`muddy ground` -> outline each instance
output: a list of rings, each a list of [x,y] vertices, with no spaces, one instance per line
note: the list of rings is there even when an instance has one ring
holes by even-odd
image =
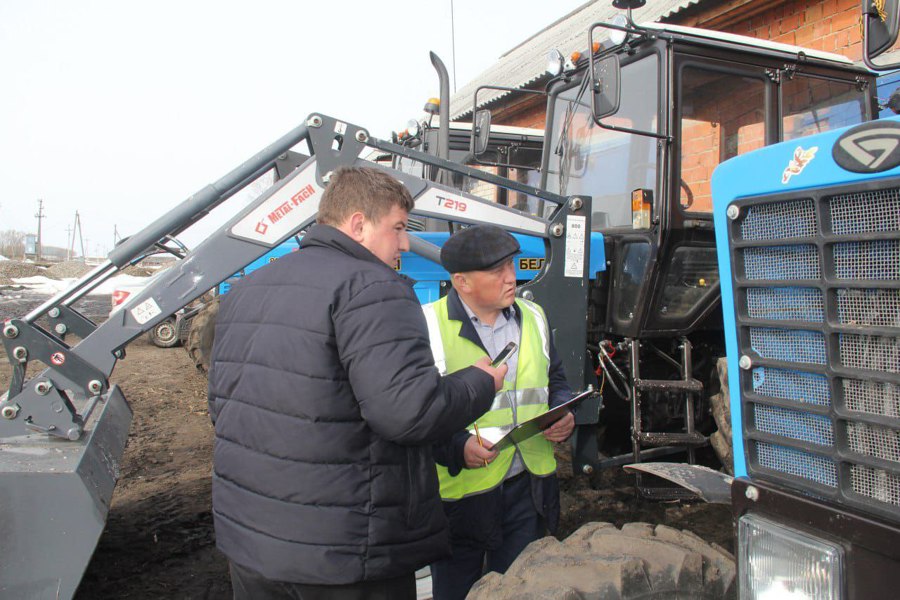
[[[195,370],[182,348],[159,349],[142,337],[128,346],[126,359],[119,362],[111,380],[121,386],[135,413],[122,465],[121,477],[113,497],[108,523],[76,596],[77,600],[102,599],[153,599],[164,598],[207,599],[231,597],[226,560],[215,548],[210,507],[210,480],[213,431],[206,410],[206,378]],[[561,539],[588,521],[608,521],[620,526],[633,520],[664,524],[693,531],[703,538],[733,550],[732,529],[729,508],[696,502],[664,503],[636,499],[632,478],[618,469],[595,474],[590,477],[573,477],[565,448],[561,447],[562,508]],[[0,318],[24,314],[31,302],[3,297],[0,290]],[[109,303],[108,297],[92,300],[94,317],[102,318]],[[10,373],[4,356],[0,360],[0,383],[5,391]]]

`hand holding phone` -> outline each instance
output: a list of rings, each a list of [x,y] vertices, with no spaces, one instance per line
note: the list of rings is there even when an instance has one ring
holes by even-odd
[[[490,358],[487,356],[483,356],[476,361],[473,366],[484,371],[492,377],[494,381],[494,390],[499,391],[504,386],[504,380],[509,368],[503,365],[499,367],[493,367],[490,363]]]
[[[517,346],[516,342],[509,342],[497,356],[492,360],[491,365],[492,367],[497,368],[506,363],[513,353],[517,350]]]

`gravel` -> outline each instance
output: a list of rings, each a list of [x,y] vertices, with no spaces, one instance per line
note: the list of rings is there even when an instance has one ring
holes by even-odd
[[[0,285],[14,285],[12,279],[39,276],[59,280],[64,279],[79,278],[91,271],[95,267],[78,260],[72,260],[54,264],[47,269],[27,262],[8,260],[0,262]],[[133,276],[144,277],[152,275],[158,271],[137,264],[124,269],[119,273]]]
[[[158,271],[144,267],[139,264],[127,267],[121,271],[121,274],[129,275],[139,277],[146,277],[152,275]]]
[[[77,278],[82,276],[91,271],[93,267],[82,262],[73,260],[54,264],[45,271],[44,275],[50,278],[56,279]]]
[[[0,261],[0,276],[8,278],[21,278],[37,276],[47,276],[47,269],[42,268],[30,263],[19,261],[9,260],[7,261]]]

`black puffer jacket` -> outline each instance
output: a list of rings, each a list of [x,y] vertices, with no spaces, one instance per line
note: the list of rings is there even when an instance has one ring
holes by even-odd
[[[229,559],[275,580],[315,584],[342,584],[404,575],[445,555],[450,547],[430,445],[451,435],[488,410],[494,394],[492,377],[473,367],[441,379],[433,363],[425,320],[410,284],[363,247],[333,227],[318,225],[303,239],[300,250],[252,274],[223,298],[218,317],[209,383],[210,414],[215,425],[213,508],[217,545]]]

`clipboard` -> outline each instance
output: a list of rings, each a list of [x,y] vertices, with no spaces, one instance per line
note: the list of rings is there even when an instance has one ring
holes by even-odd
[[[586,390],[560,405],[548,411],[521,423],[507,432],[503,432],[500,428],[479,428],[480,436],[489,442],[493,443],[491,449],[499,451],[513,444],[519,443],[533,436],[538,434],[563,417],[573,408],[586,398],[594,394],[593,386],[589,386]]]

